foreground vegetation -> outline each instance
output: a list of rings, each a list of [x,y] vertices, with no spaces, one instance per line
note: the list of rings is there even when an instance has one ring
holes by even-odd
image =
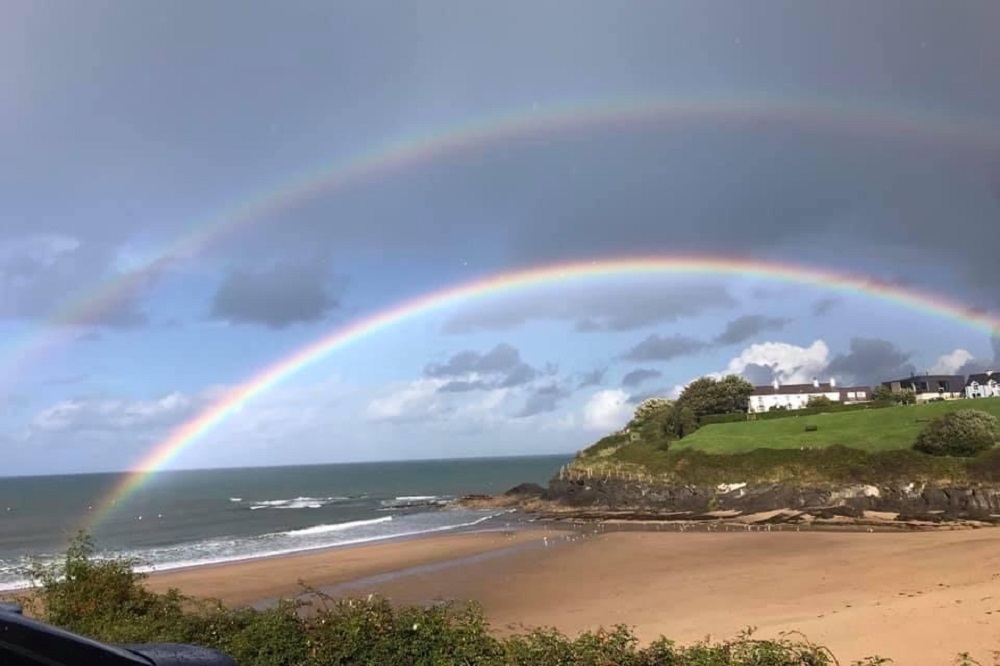
[[[22,600],[28,612],[44,621],[103,641],[124,643],[181,642],[215,648],[230,654],[242,666],[324,666],[366,664],[410,666],[431,665],[548,666],[832,666],[839,663],[829,651],[793,634],[774,640],[756,640],[750,631],[730,642],[703,642],[683,648],[664,638],[644,647],[626,626],[589,632],[572,639],[552,629],[537,629],[503,638],[495,637],[477,606],[393,607],[385,599],[338,600],[313,592],[311,605],[289,600],[270,610],[231,609],[218,602],[193,600],[174,591],[159,595],[144,587],[144,575],[134,572],[135,561],[125,559],[95,560],[92,541],[82,535],[70,546],[62,563],[33,567],[30,573],[37,587],[33,596]],[[892,663],[887,659],[871,658],[854,664],[872,665]],[[976,664],[961,656],[955,663]]]

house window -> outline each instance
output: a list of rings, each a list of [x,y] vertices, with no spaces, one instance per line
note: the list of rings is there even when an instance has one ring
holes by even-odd
[[[849,399],[853,399],[857,397],[856,394],[856,392],[848,392],[847,394],[847,398]]]
[[[857,397],[860,398],[865,398],[866,396],[866,392],[864,391],[861,391],[857,392]]]

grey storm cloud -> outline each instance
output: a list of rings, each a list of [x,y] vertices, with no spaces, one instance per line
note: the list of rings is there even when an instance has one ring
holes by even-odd
[[[769,317],[761,314],[750,314],[741,316],[728,322],[723,332],[714,339],[715,345],[733,345],[745,342],[754,338],[764,332],[781,330],[791,321],[786,318]]]
[[[961,297],[998,301],[996,220],[1000,218],[995,131],[988,128],[1000,109],[994,63],[1000,62],[1000,5],[983,2],[957,12],[946,3],[908,3],[904,13],[890,3],[778,3],[730,8],[724,22],[699,0],[665,3],[580,3],[570,15],[560,3],[533,4],[530,24],[518,3],[411,6],[387,14],[370,2],[241,6],[236,22],[231,3],[162,3],[155,13],[136,3],[109,3],[98,13],[84,3],[19,3],[19,20],[0,24],[0,138],[8,154],[22,156],[0,165],[4,234],[63,233],[116,246],[141,231],[170,240],[188,232],[193,220],[218,217],[220,200],[243,202],[274,192],[255,220],[210,250],[222,256],[258,259],[334,246],[343,255],[454,261],[457,253],[492,267],[499,256],[507,265],[642,252],[741,254],[781,260],[808,250],[811,261],[851,269],[861,247],[877,258],[898,247],[934,253],[933,269],[904,259],[876,259],[879,269],[902,272]],[[603,125],[583,122],[580,109],[532,134],[471,146],[454,139],[449,128],[496,116],[496,109],[544,110],[590,95],[594,108],[615,108],[617,97],[688,101],[687,90],[704,91],[705,111],[630,123],[618,117]],[[313,187],[314,197],[283,197],[291,174],[322,172],[330,161],[401,140],[426,127],[455,150],[427,151],[393,168],[358,169],[348,188]],[[315,291],[278,313],[253,306],[236,286],[223,302],[224,318],[274,325],[308,320],[328,302]],[[560,316],[583,330],[628,330],[677,316],[648,310],[641,294],[626,294],[641,305],[628,311],[584,307]],[[500,329],[547,316],[542,309],[533,315],[467,318],[466,330]],[[747,112],[763,100],[780,104],[773,117]],[[712,98],[732,101],[730,114],[712,114]],[[123,310],[117,325],[140,322],[141,310]],[[14,309],[35,307],[29,298]]]
[[[854,383],[865,385],[874,385],[882,382],[909,376],[917,370],[911,361],[912,353],[901,350],[894,344],[883,339],[855,337],[851,339],[848,353],[835,355],[825,371],[835,376],[846,378]]]
[[[543,374],[551,374],[552,368],[540,371],[523,361],[518,349],[506,343],[500,343],[486,353],[469,350],[459,352],[450,357],[445,363],[434,363],[426,365],[424,372],[425,377],[449,379],[439,390],[443,392],[461,392],[500,388],[510,388],[530,383]],[[472,375],[476,379],[467,379]]]
[[[994,334],[990,339],[992,354],[992,358],[973,358],[961,366],[956,372],[956,374],[967,375],[1000,369],[1000,334]]]
[[[760,386],[770,384],[778,374],[776,368],[766,365],[751,363],[746,366],[740,374],[744,378],[752,384],[756,386]]]
[[[570,390],[557,384],[550,384],[536,389],[528,396],[523,407],[517,414],[518,417],[527,417],[543,413],[551,412],[556,410],[560,402],[572,393]]]
[[[123,329],[141,327],[148,322],[147,315],[139,308],[138,299],[150,284],[147,280],[115,269],[115,249],[106,245],[82,242],[74,238],[63,236],[30,235],[12,239],[0,239],[0,318],[44,319],[52,323]],[[102,284],[126,285],[118,298],[103,299]],[[79,318],[60,313],[80,309],[86,314]]]
[[[842,302],[838,297],[824,297],[815,302],[812,307],[812,312],[814,316],[824,316],[828,314]]]
[[[534,320],[555,320],[572,321],[576,330],[580,332],[625,331],[696,316],[714,308],[729,308],[736,305],[736,301],[724,286],[710,283],[692,284],[673,288],[651,282],[640,285],[622,285],[608,284],[576,289],[554,291],[547,289],[543,293],[506,299],[489,305],[460,311],[445,322],[443,331],[456,334],[495,330],[510,330]]]
[[[597,386],[602,384],[608,369],[607,367],[602,367],[600,368],[596,368],[582,375],[577,386],[578,389],[585,388],[591,386]]]
[[[632,387],[637,386],[648,380],[661,377],[663,372],[653,369],[641,368],[630,371],[624,375],[621,382],[623,387]]]
[[[621,358],[631,361],[666,361],[676,358],[694,355],[706,350],[709,346],[706,342],[686,336],[680,335],[661,336],[656,334],[652,334],[631,348]]]
[[[238,324],[258,324],[273,328],[283,328],[296,323],[320,321],[339,305],[339,301],[331,292],[330,279],[320,265],[296,264],[286,262],[259,269],[235,269],[226,275],[216,291],[211,306],[211,318]]]
[[[663,387],[661,388],[653,389],[627,395],[626,402],[631,405],[637,405],[647,399],[656,397],[661,398],[666,396],[668,392],[667,388]]]

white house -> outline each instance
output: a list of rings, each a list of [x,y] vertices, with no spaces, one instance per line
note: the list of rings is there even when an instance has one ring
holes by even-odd
[[[834,402],[851,403],[870,401],[871,397],[870,387],[838,387],[835,379],[831,378],[828,383],[820,383],[815,377],[811,384],[796,384],[782,385],[776,379],[771,385],[755,387],[749,401],[749,412],[754,413],[762,413],[778,407],[794,410],[806,407],[811,398],[823,396]]]
[[[932,375],[926,373],[922,375],[912,375],[911,377],[883,382],[882,385],[889,389],[894,395],[905,390],[913,391],[919,404],[930,400],[943,399],[949,400],[964,397],[967,382],[964,375]]]
[[[1000,397],[1000,371],[988,371],[984,373],[974,374],[969,376],[965,389],[965,398]]]

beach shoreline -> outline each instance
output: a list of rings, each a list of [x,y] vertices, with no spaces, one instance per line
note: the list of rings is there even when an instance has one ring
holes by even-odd
[[[197,597],[216,597],[234,605],[265,605],[303,592],[297,581],[334,596],[382,595],[395,603],[425,605],[447,601],[479,603],[495,632],[501,635],[537,626],[555,627],[569,635],[621,623],[632,627],[643,643],[664,636],[687,645],[709,636],[719,640],[733,638],[749,625],[758,627],[758,637],[773,638],[787,631],[800,631],[811,641],[830,647],[842,663],[872,655],[891,657],[898,663],[950,663],[963,650],[984,661],[1000,644],[1000,531],[985,529],[873,532],[817,530],[785,531],[576,530],[536,523],[507,530],[435,535],[150,574],[147,585],[161,592],[172,586]]]

